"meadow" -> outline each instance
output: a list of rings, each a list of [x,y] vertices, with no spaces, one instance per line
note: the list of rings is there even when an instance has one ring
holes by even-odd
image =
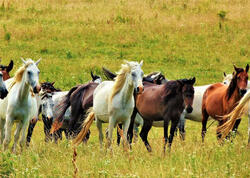
[[[20,57],[36,59],[42,57],[39,67],[41,72],[40,81],[56,81],[55,86],[64,90],[68,90],[72,87],[90,80],[90,70],[103,77],[102,70],[103,66],[115,71],[119,70],[120,66],[124,60],[144,61],[143,69],[146,74],[155,71],[160,71],[169,79],[175,79],[196,77],[196,85],[203,85],[222,81],[224,72],[233,73],[233,64],[243,67],[250,63],[249,53],[250,39],[250,1],[244,0],[173,0],[167,1],[161,0],[32,0],[0,0],[0,53],[1,63],[6,64],[13,58],[15,64],[11,76],[20,67],[21,63]],[[152,145],[153,153],[148,153],[140,138],[131,151],[125,153],[122,147],[117,147],[114,139],[113,146],[113,155],[99,149],[98,133],[94,123],[91,128],[92,132],[88,145],[80,145],[77,149],[77,163],[79,177],[236,177],[250,177],[249,150],[247,146],[247,118],[244,117],[239,127],[239,133],[232,143],[227,141],[223,146],[218,144],[215,134],[216,122],[208,130],[205,143],[201,144],[201,124],[187,120],[185,141],[181,141],[179,137],[175,137],[171,152],[164,157],[162,153],[163,141],[163,128],[153,128],[149,134],[149,141]],[[72,162],[73,153],[71,141],[64,139],[57,144],[44,142],[43,125],[40,121],[35,129],[30,147],[23,152],[15,155],[8,152],[0,152],[0,177],[72,177],[74,170]]]

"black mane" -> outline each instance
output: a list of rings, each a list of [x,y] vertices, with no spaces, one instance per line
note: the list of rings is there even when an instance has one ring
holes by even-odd
[[[233,76],[233,77],[228,87],[227,92],[227,99],[228,101],[231,97],[237,85],[237,76],[238,72],[234,75]]]

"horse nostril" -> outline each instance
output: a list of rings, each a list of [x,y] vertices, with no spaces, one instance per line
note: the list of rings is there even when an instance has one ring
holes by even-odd
[[[241,89],[240,91],[240,95],[243,96],[244,96],[244,94],[248,91],[245,89]]]
[[[194,109],[190,106],[186,108],[187,113],[191,113],[193,110]]]

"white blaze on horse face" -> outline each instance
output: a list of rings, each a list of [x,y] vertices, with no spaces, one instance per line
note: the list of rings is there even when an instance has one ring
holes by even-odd
[[[100,84],[102,81],[102,79],[100,78],[95,79],[93,82],[96,83]]]
[[[53,117],[53,111],[54,103],[51,96],[47,96],[49,97],[45,97],[42,101],[42,115],[49,119],[52,119]]]
[[[227,74],[224,78],[223,80],[223,84],[228,85],[229,85],[232,79],[232,74]]]
[[[39,68],[38,70],[37,65],[33,64],[30,64],[27,69],[26,72],[26,74],[27,80],[26,80],[30,86],[31,86],[35,93],[36,90],[39,90],[39,91],[36,92],[39,92],[40,91],[39,77],[39,72],[40,74]]]
[[[141,68],[142,64],[142,61],[140,64],[133,67],[131,72],[133,84],[135,89],[136,89],[137,93],[142,93],[143,91],[143,84],[142,82],[144,73],[143,72]]]
[[[0,73],[0,88],[2,89],[6,89],[6,86],[3,80],[3,75],[1,71]]]

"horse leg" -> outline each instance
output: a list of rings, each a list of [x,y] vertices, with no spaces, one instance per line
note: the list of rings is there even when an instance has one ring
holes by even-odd
[[[114,128],[116,124],[116,118],[114,118],[111,116],[110,115],[109,122],[108,133],[108,137],[107,142],[108,140],[107,145],[107,147],[111,149],[112,150],[111,144],[112,142],[112,133]]]
[[[184,142],[185,138],[185,122],[186,122],[185,118],[185,114],[186,114],[185,110],[184,110],[180,117],[180,119],[178,124],[180,137],[182,141],[183,140]]]
[[[3,143],[3,147],[4,151],[8,149],[8,146],[11,140],[11,131],[13,124],[13,120],[8,114],[6,118],[5,129],[5,137]]]
[[[22,128],[23,125],[22,122],[18,122],[20,123],[17,123],[16,129],[14,135],[14,142],[12,148],[12,152],[15,153],[16,151],[17,142],[18,142],[20,136],[20,132]]]
[[[46,117],[42,117],[44,125],[44,130],[45,138],[45,142],[52,141],[52,134],[51,136],[50,132],[52,121],[50,122]]]
[[[118,128],[117,129],[117,143],[118,147],[120,144],[121,136],[120,136]],[[122,129],[122,124],[118,124],[119,129]]]
[[[130,124],[128,130],[128,140],[130,145],[131,145],[133,137],[133,132],[134,128],[135,118],[138,112],[136,108],[135,107],[131,116]]]
[[[202,109],[202,133],[201,134],[202,138],[202,142],[204,142],[205,135],[207,130],[206,131],[206,127],[207,121],[209,116],[206,110],[207,109]]]
[[[128,136],[127,138],[128,134],[128,130],[130,125],[130,118],[127,119],[127,120],[123,122],[123,130],[124,140],[125,138],[124,143],[125,149],[126,151],[129,145],[128,138],[127,140]]]
[[[165,154],[166,145],[168,141],[168,127],[169,121],[166,117],[164,120],[164,142],[163,153]],[[175,129],[173,132],[174,135],[175,131]],[[175,128],[176,130],[176,127]]]
[[[236,135],[237,133],[238,127],[241,121],[241,119],[237,119],[232,130]]]
[[[25,145],[25,136],[26,130],[28,126],[28,118],[27,121],[23,123],[21,130],[21,138],[19,143],[21,150],[22,151]]]
[[[5,136],[4,133],[4,131],[5,119],[1,119],[0,117],[0,146],[3,142],[3,140]]]
[[[147,139],[147,137],[148,133],[152,126],[152,121],[148,121],[144,120],[143,126],[140,133],[140,136],[144,143],[149,153],[150,152],[152,151],[152,149]]]
[[[37,122],[37,119],[36,122],[29,122],[28,133],[27,134],[26,141],[26,145],[29,146],[33,132],[35,126]]]
[[[96,125],[98,129],[99,133],[99,137],[100,149],[102,149],[103,137],[102,126],[102,122],[98,119],[96,119]]]
[[[178,123],[178,119],[172,119],[171,122],[171,126],[169,140],[169,151],[171,148],[172,142],[174,137],[174,133],[176,129]]]

